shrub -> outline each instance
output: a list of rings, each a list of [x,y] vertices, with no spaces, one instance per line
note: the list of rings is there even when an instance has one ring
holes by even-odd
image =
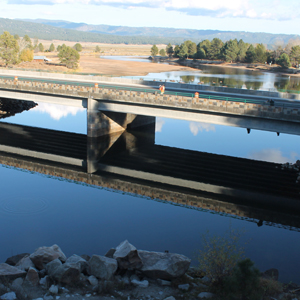
[[[217,285],[222,283],[225,277],[231,275],[238,261],[240,261],[243,257],[244,251],[244,247],[240,246],[239,243],[242,233],[239,231],[229,230],[225,235],[221,237],[219,236],[209,237],[208,232],[202,236],[202,240],[203,246],[201,251],[200,249],[198,255],[199,269],[204,271],[207,277],[210,278],[213,284]]]

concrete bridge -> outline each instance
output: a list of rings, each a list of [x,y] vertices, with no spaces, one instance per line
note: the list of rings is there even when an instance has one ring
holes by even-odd
[[[191,208],[203,210],[262,224],[300,231],[299,202],[300,185],[296,183],[297,171],[288,169],[282,169],[280,164],[269,163],[160,146],[154,145],[154,134],[153,127],[147,125],[147,129],[117,134],[96,139],[88,139],[85,135],[48,130],[4,123],[0,123],[0,163],[6,165],[44,174],[49,176],[63,178],[69,181],[81,182],[88,185],[112,189]],[[98,170],[91,175],[85,170],[90,163],[93,167],[98,166]]]
[[[98,85],[87,86],[83,83],[54,83],[49,81],[17,80],[1,78],[0,83],[0,98],[25,100],[75,106],[87,108],[88,127],[87,131],[89,138],[124,131],[128,126],[132,128],[155,122],[154,117],[163,117],[219,124],[223,124],[247,128],[295,134],[300,134],[300,106],[275,102],[274,107],[265,101],[256,101],[252,98],[235,100],[218,96],[196,97],[194,92],[188,93],[169,92],[164,95],[160,95],[154,90],[148,87],[130,88],[123,85],[116,86]]]

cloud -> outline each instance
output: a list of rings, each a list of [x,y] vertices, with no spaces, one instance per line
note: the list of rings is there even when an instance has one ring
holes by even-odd
[[[84,109],[85,108],[81,108],[57,105],[44,103],[39,103],[39,105],[33,110],[38,111],[44,113],[48,113],[51,117],[51,118],[55,120],[59,120],[63,117],[67,117],[70,114],[74,116],[80,111],[83,111]]]
[[[162,130],[162,128],[165,122],[164,119],[158,117],[157,119],[156,117],[155,132],[161,132]]]
[[[264,149],[260,151],[252,151],[254,152],[250,153],[249,158],[252,159],[266,161],[278,163],[287,163],[285,162],[295,163],[299,154],[292,152],[290,153],[289,157],[285,157],[279,149]]]
[[[167,0],[163,1],[157,0],[148,1],[144,0],[8,0],[8,4],[39,4],[43,5],[68,4],[80,4],[105,6],[109,6],[126,9],[143,8],[151,8],[164,9],[168,11],[177,11],[187,15],[198,16],[205,16],[223,18],[245,18],[254,19],[277,20],[284,21],[299,18],[300,14],[300,0],[289,0],[288,2],[285,0],[227,0],[229,1],[219,0],[204,1],[194,0]]]
[[[211,124],[207,123],[195,122],[190,122],[189,126],[191,133],[195,136],[197,135],[199,131],[205,131],[207,132],[211,131],[215,131],[215,126]]]

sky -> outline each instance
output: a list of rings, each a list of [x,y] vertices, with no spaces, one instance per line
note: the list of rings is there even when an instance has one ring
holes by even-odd
[[[3,18],[15,19],[19,18],[26,19],[40,19],[61,20],[98,25],[102,24],[109,25],[139,27],[161,27],[195,29],[199,30],[208,29],[227,31],[237,31],[278,33],[289,34],[300,34],[300,0],[226,0],[168,0],[166,1],[156,0],[46,0],[0,0],[0,17]]]

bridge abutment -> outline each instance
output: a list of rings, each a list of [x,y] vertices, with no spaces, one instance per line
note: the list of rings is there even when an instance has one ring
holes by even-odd
[[[122,132],[128,128],[134,128],[146,125],[155,123],[155,117],[138,115],[134,114],[126,113],[115,112],[105,111],[105,112],[98,110],[98,101],[88,97],[87,110],[87,136],[91,138],[103,136],[113,134],[118,132]]]

